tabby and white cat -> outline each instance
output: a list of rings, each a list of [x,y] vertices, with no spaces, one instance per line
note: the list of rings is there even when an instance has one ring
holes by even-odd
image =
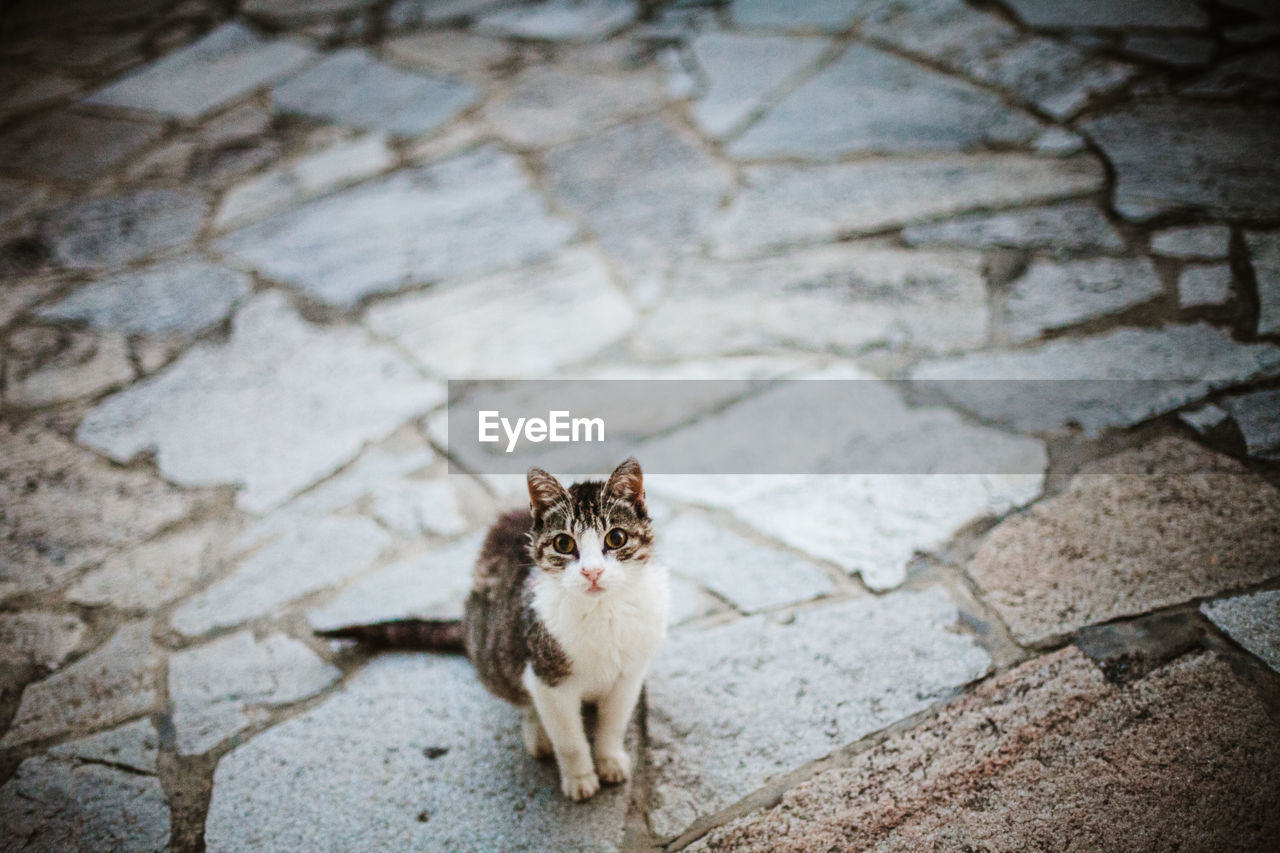
[[[320,632],[324,637],[354,639],[379,647],[465,651],[483,684],[494,694],[524,709],[523,733],[526,750],[535,757],[555,755],[564,794],[575,800],[590,798],[603,782],[625,782],[631,769],[623,738],[652,658],[666,631],[669,584],[665,568],[651,558],[654,535],[645,504],[642,471],[633,457],[619,465],[606,482],[592,481],[564,487],[551,475],[535,467],[528,472],[530,508],[502,515],[489,531],[474,570],[474,580],[463,621],[403,620]],[[582,703],[595,703],[597,714],[593,756],[583,724]]]

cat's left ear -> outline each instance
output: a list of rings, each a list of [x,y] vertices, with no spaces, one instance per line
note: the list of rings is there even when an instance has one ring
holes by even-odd
[[[643,505],[644,501],[643,475],[638,461],[633,457],[629,457],[618,466],[610,476],[606,486],[606,491],[611,495],[628,500],[637,504]]]

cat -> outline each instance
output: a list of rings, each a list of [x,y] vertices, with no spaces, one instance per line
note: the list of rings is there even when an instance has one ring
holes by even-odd
[[[565,488],[553,475],[534,467],[527,474],[530,507],[501,515],[488,532],[473,572],[473,584],[462,620],[402,620],[317,632],[322,638],[358,640],[379,648],[410,648],[465,652],[487,690],[523,709],[522,735],[526,751],[535,758],[555,756],[563,793],[576,802],[592,797],[603,783],[624,783],[632,768],[623,739],[653,657],[667,630],[668,580],[665,567],[653,560],[654,532],[646,506],[642,470],[634,457],[621,462],[606,481],[588,481]],[[597,709],[593,756],[583,724],[582,703],[594,703]]]

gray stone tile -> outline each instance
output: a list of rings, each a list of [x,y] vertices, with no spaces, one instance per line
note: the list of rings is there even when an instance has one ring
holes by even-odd
[[[55,669],[78,648],[85,635],[86,626],[75,614],[40,611],[25,611],[13,613],[0,613],[0,658],[7,664]]]
[[[1213,403],[1208,403],[1200,407],[1179,413],[1179,419],[1201,435],[1206,435],[1229,418],[1229,413],[1224,409]]]
[[[1126,328],[1090,337],[1054,340],[1035,349],[996,351],[924,363],[911,374],[915,380],[943,380],[938,387],[960,405],[1020,431],[1052,432],[1075,422],[1090,437],[1110,428],[1130,426],[1199,399],[1214,390],[1280,372],[1280,346],[1236,343],[1228,333],[1204,323],[1149,329]],[[1061,383],[1022,381],[1015,396],[1007,382],[951,382],[957,380],[1126,380],[1130,381]],[[1058,393],[1058,385],[1072,393]]]
[[[1228,398],[1224,404],[1244,437],[1247,451],[1250,455],[1274,460],[1280,458],[1280,390],[1273,389],[1252,392]]]
[[[503,38],[483,36],[456,30],[435,30],[423,32],[414,32],[388,40],[383,45],[383,49],[390,58],[403,65],[464,81],[483,91],[497,79],[508,76],[512,68],[518,67],[523,59],[529,58],[529,48]],[[436,5],[427,0],[426,8]],[[483,0],[491,4],[494,0]]]
[[[471,18],[479,13],[496,6],[504,5],[507,0],[397,0],[387,12],[387,26],[394,28],[404,28],[427,24],[445,22]],[[455,37],[461,34],[453,31],[450,36]]]
[[[278,633],[259,640],[250,631],[242,631],[172,655],[169,666],[169,691],[177,750],[183,754],[203,753],[250,725],[257,718],[252,713],[252,706],[287,704],[315,694],[341,676],[336,668],[325,663],[301,642]]]
[[[626,788],[606,788],[586,803],[573,803],[561,795],[554,765],[527,757],[521,745],[519,712],[485,693],[465,659],[430,655],[381,655],[348,680],[342,691],[303,714],[269,729],[221,759],[216,772],[204,839],[210,852],[262,845],[275,849],[313,849],[319,847],[466,850],[616,850],[621,843],[627,804]],[[333,755],[345,755],[343,773],[333,773]],[[333,806],[345,802],[362,802],[358,811]]]
[[[21,703],[6,734],[0,742],[0,747],[8,748],[33,741],[56,737],[70,731],[102,727],[154,709],[158,696],[155,680],[157,663],[149,622],[133,622],[121,628],[100,648],[44,680],[28,685],[23,693]]]
[[[217,523],[207,523],[165,534],[149,542],[113,555],[78,581],[65,595],[69,601],[90,606],[110,605],[123,611],[153,611],[184,595],[201,579],[214,568],[219,545],[229,532]]]
[[[830,43],[824,39],[714,32],[699,35],[691,42],[690,49],[707,82],[705,92],[699,97],[692,110],[693,117],[704,131],[714,137],[725,137],[761,107],[766,97],[819,57]]]
[[[594,250],[578,249],[564,253],[551,263],[382,302],[368,312],[366,322],[379,335],[393,338],[430,372],[441,377],[511,378],[544,376],[569,363],[579,361],[623,337],[636,322],[636,312],[612,284],[607,266]],[[574,334],[547,336],[546,330],[555,327],[575,329]]]
[[[1242,646],[1265,661],[1273,669],[1280,673],[1280,590],[1271,590],[1202,604],[1201,609],[1216,625]]]
[[[1280,215],[1280,151],[1274,131],[1280,112],[1270,107],[1206,103],[1140,102],[1083,122],[1083,129],[1098,143],[1115,168],[1117,179],[1113,202],[1117,211],[1127,219],[1144,220],[1162,213],[1185,209],[1202,211],[1228,218],[1268,218]],[[1151,156],[1152,151],[1162,152],[1160,157]]]
[[[464,532],[469,525],[462,512],[457,491],[448,477],[431,480],[413,478],[385,484],[371,495],[369,513],[386,527],[407,537],[417,538],[423,535],[452,536]]]
[[[144,189],[128,194],[96,198],[72,204],[51,213],[40,228],[50,244],[54,260],[67,268],[81,269],[122,265],[158,251],[175,248],[194,239],[204,219],[206,202],[200,194],[164,189]]]
[[[1013,284],[1006,297],[1001,312],[1002,331],[1011,341],[1020,342],[1034,339],[1046,332],[1117,313],[1150,301],[1162,295],[1163,286],[1151,262],[1144,258],[1102,258],[1059,263],[1042,260],[1034,261],[1023,275]]]
[[[1185,309],[1226,305],[1233,297],[1233,276],[1229,264],[1213,264],[1211,265],[1187,265],[1180,274],[1177,283],[1179,307]]]
[[[975,214],[940,223],[912,226],[903,230],[902,237],[908,244],[924,246],[936,245],[984,248],[1050,249],[1065,252],[1100,251],[1116,251],[1124,248],[1124,242],[1116,230],[1094,204],[1086,202],[1071,202],[1052,206],[992,214]]]
[[[1144,33],[1128,35],[1124,42],[1124,50],[1132,55],[1180,68],[1195,67],[1206,65],[1214,55],[1217,45],[1208,37],[1181,35],[1161,35]]]
[[[1029,26],[1051,28],[1183,28],[1204,27],[1208,22],[1207,14],[1192,0],[1081,0],[1068,6],[1049,0],[1008,0],[1016,14]]]
[[[0,136],[0,167],[49,177],[80,180],[94,178],[159,138],[163,128],[159,124],[101,117],[59,111],[33,119]]]
[[[989,658],[974,642],[954,629],[959,616],[944,592],[936,589],[849,601],[801,610],[790,622],[762,615],[711,628],[687,629],[672,636],[658,658],[647,687],[650,762],[653,774],[649,824],[663,839],[678,834],[694,820],[728,806],[775,776],[796,768],[948,696],[988,670]],[[831,642],[849,632],[856,625],[858,642]]]
[[[1230,228],[1225,225],[1205,225],[1170,228],[1156,233],[1151,238],[1151,249],[1153,253],[1169,257],[1193,259],[1227,259],[1230,240]]]
[[[733,0],[730,11],[734,23],[741,27],[750,28],[789,29],[803,30],[816,29],[829,32],[844,31],[857,18],[860,4],[850,3],[846,0]]]
[[[50,757],[116,765],[144,773],[156,773],[159,748],[159,735],[150,719],[142,719],[104,732],[58,745],[47,751]]]
[[[963,150],[990,143],[1007,144],[1027,143],[1041,132],[1041,124],[1025,113],[1010,108],[991,92],[943,75],[874,48],[854,43],[835,61],[794,91],[727,147],[731,155],[744,158],[783,157],[833,158],[843,155],[869,152]]]
[[[478,275],[549,256],[573,235],[573,227],[548,213],[546,204],[534,193],[515,158],[490,146],[420,169],[399,172],[319,200],[232,233],[218,244],[221,249],[254,265],[265,275],[303,288],[310,295],[331,305],[350,306],[368,295],[395,291],[415,283]]]
[[[6,508],[0,519],[0,597],[41,590],[67,581],[78,570],[120,548],[138,544],[188,513],[190,498],[146,473],[112,467],[51,433],[30,429],[14,432],[5,427],[0,430],[0,501]]]
[[[559,41],[594,41],[604,39],[631,24],[638,14],[636,3],[631,0],[547,0],[547,2],[504,9],[485,15],[477,21],[476,27],[480,32],[513,37]]]
[[[172,332],[186,338],[226,318],[235,303],[251,290],[251,281],[248,275],[196,258],[188,258],[163,263],[140,271],[107,277],[84,286],[58,302],[37,311],[36,315],[44,319],[82,321],[95,328],[134,334],[164,335]]]
[[[236,314],[230,340],[224,344],[206,343],[193,348],[167,370],[103,401],[86,415],[77,432],[79,442],[122,462],[147,449],[155,449],[160,470],[172,481],[188,485],[239,485],[238,505],[262,513],[350,461],[367,441],[379,439],[407,420],[432,408],[444,395],[439,385],[425,381],[391,349],[373,342],[360,330],[347,328],[320,329],[303,321],[278,292],[257,296]]]
[[[90,332],[32,328],[12,336],[31,345],[29,354],[22,352],[12,338],[4,397],[5,403],[17,407],[36,407],[95,396],[130,382],[134,375],[126,340],[119,334],[96,335]]]
[[[877,159],[819,166],[766,165],[747,169],[745,188],[709,228],[713,250],[720,256],[741,256],[800,243],[827,241],[838,237],[884,230],[892,227],[978,209],[1069,197],[1088,193],[1102,186],[1103,172],[1093,157],[1045,158],[1020,155],[951,155],[908,160]]]
[[[1249,251],[1254,274],[1259,305],[1257,333],[1263,335],[1280,335],[1280,231],[1267,232],[1246,232],[1245,237]]]
[[[673,574],[670,578],[670,607],[668,613],[668,626],[678,626],[684,623],[724,608],[717,601],[692,582]]]
[[[197,118],[219,107],[227,105],[254,90],[295,72],[316,58],[315,52],[301,44],[284,39],[263,39],[241,24],[232,22],[222,25],[198,41],[110,84],[85,99],[86,103],[99,106],[120,107],[156,112],[188,119]]]
[[[188,636],[195,636],[220,627],[230,627],[263,615],[275,615],[288,603],[303,596],[335,585],[367,569],[389,545],[390,537],[373,522],[363,518],[301,518],[245,557],[230,575],[187,601],[173,613],[173,628]]]
[[[477,95],[473,88],[447,78],[406,71],[379,61],[367,52],[349,48],[334,52],[319,63],[274,89],[273,94],[277,106],[284,111],[325,118],[402,136],[417,136],[434,130],[475,102]]]

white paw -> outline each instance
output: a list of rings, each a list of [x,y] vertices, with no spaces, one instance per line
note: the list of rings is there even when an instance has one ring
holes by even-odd
[[[589,798],[599,791],[600,783],[599,778],[595,772],[589,772],[581,775],[562,777],[562,788],[564,795],[575,801],[581,801]]]
[[[596,767],[600,779],[607,783],[621,783],[627,781],[630,775],[631,765],[630,757],[625,752],[607,755],[602,755],[597,758]]]

